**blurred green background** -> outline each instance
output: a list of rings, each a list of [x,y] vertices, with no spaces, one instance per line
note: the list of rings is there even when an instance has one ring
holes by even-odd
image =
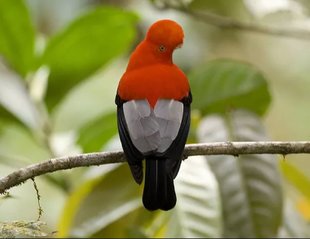
[[[130,53],[143,38],[147,29],[154,21],[165,18],[173,19],[181,24],[185,32],[185,41],[183,47],[174,53],[174,61],[189,77],[193,95],[192,123],[189,142],[240,141],[275,140],[279,141],[310,140],[310,82],[309,77],[310,39],[300,39],[217,27],[193,16],[192,12],[204,14],[212,13],[239,21],[278,28],[308,30],[310,25],[310,1],[296,0],[233,0],[185,0],[181,1],[165,0],[142,1],[134,0],[53,0],[0,0],[0,177],[4,176],[18,168],[54,157],[89,152],[120,149],[116,126],[114,99],[118,82],[125,69]],[[185,161],[176,180],[178,202],[176,208],[168,212],[147,212],[141,204],[142,186],[135,185],[126,164],[104,165],[99,167],[81,168],[58,172],[36,178],[43,213],[40,219],[45,225],[36,222],[38,212],[37,197],[31,180],[11,190],[0,198],[0,236],[113,237],[306,237],[310,235],[310,166],[309,155],[274,156],[268,155],[245,155],[238,157],[227,156],[193,157]]]

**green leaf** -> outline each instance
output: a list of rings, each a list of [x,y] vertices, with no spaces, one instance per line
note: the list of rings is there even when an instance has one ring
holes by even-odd
[[[87,181],[74,191],[67,201],[59,224],[58,233],[58,237],[78,237],[82,238],[94,234],[142,206],[141,197],[139,187],[132,178],[128,165],[123,164],[112,170],[103,176]],[[108,167],[109,165],[103,166]]]
[[[114,222],[105,227],[99,232],[92,236],[96,237],[141,238],[167,238],[208,237],[217,237],[221,236],[222,220],[221,208],[218,185],[216,180],[209,168],[204,157],[197,157],[191,158],[183,163],[179,173],[175,181],[175,187],[178,199],[176,207],[169,212],[160,211],[150,212],[143,208],[142,206],[125,215]]]
[[[105,114],[89,123],[80,130],[80,134],[77,143],[82,146],[84,152],[93,152],[100,151],[105,143],[114,136],[117,132],[116,114],[117,113],[113,112],[111,113]]]
[[[65,29],[57,35],[52,38],[48,43],[42,59],[43,64],[47,64],[50,68],[50,76],[49,80],[46,100],[49,108],[54,107],[70,89],[93,73],[109,61],[127,50],[134,38],[135,34],[135,24],[138,18],[133,13],[124,11],[120,9],[109,7],[99,7],[77,19],[73,22]]]
[[[270,103],[271,98],[266,80],[261,72],[260,72],[251,65],[231,60],[223,59],[221,60],[215,60],[200,68],[195,69],[189,76],[193,95],[193,108],[199,109],[204,114],[215,112],[225,112],[230,109],[241,108],[249,110],[261,115],[266,111]]]
[[[16,167],[20,167],[49,158],[50,156],[46,150],[40,144],[39,146],[37,142],[33,136],[26,128],[16,124],[12,123],[4,122],[1,130],[0,139],[0,163],[4,163]],[[0,124],[4,121],[0,120]]]
[[[310,200],[310,178],[309,178],[305,175],[295,166],[291,163],[285,160],[280,163],[281,169],[286,179],[297,189],[305,196]]]
[[[5,127],[4,125],[7,123],[14,123],[22,125],[22,122],[15,117],[7,110],[0,104],[0,135],[1,133],[1,129]]]
[[[206,158],[201,156],[190,157],[190,158],[183,162],[179,173],[175,181],[175,187],[177,195],[177,205],[172,211],[171,219],[167,227],[165,237],[174,238],[217,238],[221,236],[222,230],[222,221],[221,204],[218,185],[215,177],[211,171],[206,161]]]
[[[7,121],[17,123],[21,125],[26,126],[31,129],[39,128],[39,113],[36,108],[34,104],[27,91],[26,85],[19,76],[15,73],[11,71],[3,68],[0,72],[0,118],[1,118]]]
[[[154,215],[159,214],[157,213],[147,212],[142,206],[125,215],[114,222],[105,227],[100,231],[90,236],[96,238],[150,238],[150,236],[146,234],[144,229],[143,231],[143,226],[149,221],[153,219],[154,221]]]
[[[123,73],[120,69],[125,69],[127,64],[127,60],[118,58],[118,59],[112,61],[93,75],[73,89],[68,93],[57,109],[54,110],[52,116],[53,127],[55,131],[78,131],[87,124],[105,114],[115,111],[116,107],[115,102],[115,96],[118,83],[118,79],[120,79]]]
[[[282,219],[282,207],[283,201],[281,179],[277,162],[276,156],[268,155],[241,155],[237,157],[222,155],[217,156],[208,156],[208,161],[219,182],[221,194],[224,220],[224,237],[272,237],[276,236]],[[198,137],[201,142],[232,141],[253,141],[266,140],[266,138],[262,124],[259,118],[254,114],[247,111],[239,110],[231,112],[224,117],[217,115],[212,115],[203,119],[201,124],[198,129]]]
[[[35,35],[34,30],[29,14],[28,10],[22,0],[11,0],[7,1],[3,0],[0,0],[0,55],[3,55],[8,64],[21,75],[25,76],[27,72],[33,69],[35,59],[34,54],[34,45]]]

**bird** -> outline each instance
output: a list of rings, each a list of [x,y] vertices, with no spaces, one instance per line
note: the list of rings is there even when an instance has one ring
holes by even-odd
[[[184,155],[184,150],[190,128],[192,95],[188,78],[180,68],[173,63],[173,51],[182,46],[184,39],[184,32],[182,26],[174,20],[168,19],[162,19],[155,22],[149,27],[145,36],[130,55],[126,70],[119,80],[115,99],[118,131],[122,147],[132,175],[137,184],[142,184],[144,177],[144,184],[142,202],[145,208],[150,211],[159,210],[167,211],[175,207],[177,199],[174,185],[174,181],[179,171]]]

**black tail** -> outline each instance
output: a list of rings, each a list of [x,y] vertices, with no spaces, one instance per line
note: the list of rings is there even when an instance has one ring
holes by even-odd
[[[174,188],[173,180],[173,176],[167,171],[166,164],[166,160],[163,158],[158,158],[155,157],[151,158],[146,158],[145,176],[145,180],[143,196],[143,203],[145,208],[149,210],[157,210],[155,209],[170,210],[175,206],[176,202],[176,196]]]

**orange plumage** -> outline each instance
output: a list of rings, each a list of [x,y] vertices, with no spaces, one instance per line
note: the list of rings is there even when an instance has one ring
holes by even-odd
[[[182,28],[176,23],[170,20],[161,20],[152,25],[147,34],[145,39],[140,43],[132,54],[126,71],[120,81],[118,89],[118,93],[121,98],[125,100],[140,99],[147,99],[153,108],[155,105],[158,98],[163,98],[179,100],[188,95],[189,89],[189,84],[185,75],[172,61],[172,54],[174,49],[182,45],[184,36]],[[170,35],[166,33],[170,31]]]

